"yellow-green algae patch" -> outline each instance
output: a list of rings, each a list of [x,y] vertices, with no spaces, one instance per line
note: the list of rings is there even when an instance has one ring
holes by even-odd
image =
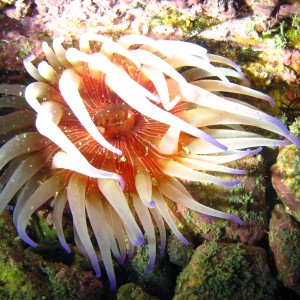
[[[287,212],[291,214],[300,222],[300,149],[294,145],[290,145],[280,149],[278,156],[276,164],[272,166],[272,182],[275,189],[278,195],[281,199],[285,207]],[[289,127],[292,133],[299,137],[300,135],[300,118],[297,118],[294,123]]]
[[[275,262],[280,280],[283,282],[284,286],[295,290],[299,295],[300,289],[300,231],[299,224],[295,220],[295,219],[286,213],[283,205],[277,204],[273,209],[269,227],[269,237],[270,247],[273,253]]]
[[[14,228],[8,211],[4,211],[0,218],[0,261],[0,299],[22,300],[25,299],[51,299],[48,297],[50,290],[46,282],[41,281],[31,273],[30,269],[26,272],[26,264],[23,260],[23,252],[24,248],[20,239],[16,237],[16,233]]]
[[[157,9],[157,6],[149,4],[151,5],[145,5],[145,14],[147,18],[149,18],[147,25],[150,27],[148,28],[155,30],[155,28],[162,26],[168,27],[174,29],[180,29],[185,37],[185,35],[191,36],[193,33],[196,33],[204,29],[208,29],[212,26],[221,23],[218,20],[207,16],[197,15],[189,15],[175,8],[168,5],[164,5]]]
[[[153,269],[147,274],[145,274],[145,269],[147,268],[149,261],[149,249],[147,245],[143,245],[136,249],[136,253],[132,259],[127,261],[125,265],[121,267],[125,270],[122,271],[127,275],[125,281],[134,282],[143,287],[143,290],[150,295],[154,295],[160,299],[172,299],[175,284],[178,273],[178,268],[170,263],[166,258],[166,254],[164,253],[160,256],[159,247],[160,242],[158,238],[157,243],[157,250],[156,261]]]
[[[17,236],[9,211],[4,211],[0,218],[0,299],[11,300],[37,299],[42,300],[83,299],[101,299],[104,289],[101,281],[96,278],[92,270],[84,271],[82,267],[78,268],[74,266],[76,259],[80,255],[68,255],[56,241],[41,245],[35,248],[27,248]],[[64,260],[64,263],[59,262]]]
[[[0,10],[2,10],[6,5],[10,5],[14,3],[14,0],[1,0],[0,3]]]
[[[134,283],[129,283],[122,285],[119,289],[117,295],[117,300],[158,300],[158,298],[151,296],[143,291],[141,287]]]
[[[224,299],[255,299],[259,300],[272,299],[276,299],[275,292],[276,283],[272,277],[267,262],[267,255],[264,249],[257,247],[247,246],[240,244],[233,244],[209,242],[205,242],[197,248],[190,262],[177,279],[177,283],[174,300],[185,300]]]

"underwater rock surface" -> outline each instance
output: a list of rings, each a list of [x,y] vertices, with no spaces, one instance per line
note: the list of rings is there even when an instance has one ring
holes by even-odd
[[[259,247],[247,246],[240,244],[205,242],[197,248],[190,262],[184,269],[178,277],[174,300],[195,299],[201,300],[208,299],[276,299],[276,282],[272,277],[267,260],[267,254],[265,250]]]
[[[300,149],[292,145],[280,149],[277,159],[277,163],[273,165],[271,170],[272,174],[272,183],[277,193],[284,205],[287,212],[294,216],[300,222]],[[297,118],[295,122],[291,125],[291,130],[294,134],[299,136],[300,130],[300,118]]]
[[[293,218],[285,212],[283,205],[277,204],[273,209],[270,222],[269,235],[270,247],[273,253],[277,269],[278,275],[280,279],[286,287],[293,289],[300,296],[300,230],[299,225]]]

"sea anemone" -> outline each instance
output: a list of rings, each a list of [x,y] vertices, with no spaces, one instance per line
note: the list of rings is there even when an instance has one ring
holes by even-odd
[[[278,120],[242,100],[244,95],[274,103],[269,96],[249,88],[247,81],[235,63],[223,57],[207,54],[206,50],[198,45],[181,41],[157,40],[137,35],[122,36],[117,42],[103,35],[85,34],[80,38],[79,48],[64,49],[62,38],[54,39],[52,48],[45,42],[41,45],[47,61],[40,62],[36,68],[31,62],[35,59],[32,55],[24,60],[25,69],[36,81],[25,88],[17,85],[0,85],[0,93],[7,94],[0,101],[3,112],[1,118],[1,139],[0,162],[1,176],[0,213],[9,206],[12,199],[16,199],[13,211],[13,220],[20,237],[31,246],[37,245],[27,234],[26,227],[33,213],[41,206],[50,200],[53,207],[54,224],[61,244],[70,253],[69,247],[64,236],[62,224],[63,211],[68,203],[73,219],[75,243],[80,251],[89,258],[97,276],[101,275],[98,262],[99,250],[112,288],[116,285],[111,252],[119,263],[124,262],[126,256],[132,256],[134,248],[143,244],[145,235],[149,249],[149,263],[145,273],[149,272],[155,263],[156,251],[155,224],[160,234],[160,252],[164,251],[166,243],[165,223],[181,241],[188,243],[177,228],[166,203],[167,199],[204,214],[227,219],[242,224],[241,220],[234,216],[205,206],[195,201],[185,187],[183,182],[192,181],[218,184],[227,187],[235,186],[239,181],[225,181],[215,176],[217,172],[236,174],[245,174],[244,170],[233,169],[223,164],[260,152],[261,146],[276,147],[294,143],[300,147],[300,141]],[[255,127],[277,134],[280,138],[265,137],[254,132]],[[89,225],[93,231],[97,245],[92,244],[88,229]],[[228,77],[242,84],[230,83]]]

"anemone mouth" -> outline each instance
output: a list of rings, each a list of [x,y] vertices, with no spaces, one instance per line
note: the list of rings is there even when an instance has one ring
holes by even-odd
[[[155,263],[156,251],[156,237],[154,227],[158,229],[161,241],[160,250],[164,251],[166,244],[165,222],[182,242],[189,243],[178,230],[165,200],[169,200],[204,214],[227,219],[243,224],[238,217],[204,206],[193,199],[182,182],[189,181],[212,183],[228,187],[238,184],[240,180],[226,181],[215,175],[221,173],[243,175],[246,171],[230,168],[224,164],[261,152],[261,146],[276,147],[294,143],[300,147],[300,141],[279,121],[253,106],[240,100],[238,95],[248,95],[273,104],[273,100],[268,96],[248,88],[249,83],[235,63],[222,57],[208,54],[204,48],[191,43],[175,41],[157,41],[150,38],[136,35],[125,36],[116,41],[104,36],[87,33],[80,38],[79,49],[74,48],[64,49],[62,37],[53,41],[53,48],[44,42],[42,46],[46,59],[34,67],[32,55],[23,61],[28,73],[37,81],[25,87],[0,85],[0,93],[9,95],[0,99],[1,107],[13,109],[15,115],[0,116],[1,128],[0,134],[5,143],[0,150],[0,185],[3,189],[0,195],[0,213],[16,195],[17,200],[13,215],[14,222],[22,239],[32,246],[37,244],[27,235],[26,228],[31,215],[41,206],[52,198],[54,222],[59,240],[68,253],[70,249],[63,234],[62,220],[64,208],[68,202],[73,217],[74,239],[79,250],[89,258],[97,276],[101,275],[98,260],[99,249],[112,289],[116,286],[112,260],[112,254],[120,264],[134,253],[134,247],[139,247],[147,236],[149,251],[149,263],[145,271],[149,272]],[[285,138],[267,138],[247,129],[257,127]],[[96,243],[92,243],[88,229],[89,224],[94,232]],[[243,85],[229,82],[232,78]],[[17,123],[16,118],[24,118]]]

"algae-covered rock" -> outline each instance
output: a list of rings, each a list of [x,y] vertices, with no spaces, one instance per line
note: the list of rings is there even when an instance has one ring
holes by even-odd
[[[57,261],[64,260],[65,255],[58,255],[62,253],[62,249],[59,250],[55,241],[52,244],[48,243],[46,247],[40,246],[33,249],[24,245],[20,238],[16,237],[16,231],[12,223],[12,219],[8,211],[4,211],[0,217],[0,299],[10,300],[39,299],[47,300],[74,299],[101,299],[104,289],[101,281],[95,277],[93,271],[86,271],[81,268],[76,267],[72,261],[73,256],[71,255],[71,260],[65,260],[69,265]]]
[[[246,175],[240,175],[218,174],[218,176],[225,180],[232,181],[238,179],[241,183],[231,188],[227,188],[222,186],[198,182],[196,183],[190,183],[186,186],[192,195],[199,203],[238,216],[245,223],[241,226],[234,222],[218,218],[210,217],[188,209],[178,204],[173,208],[179,221],[179,225],[191,236],[201,237],[206,240],[228,242],[237,241],[249,244],[256,244],[265,234],[266,213],[265,190],[264,163],[261,155],[250,156],[235,162],[228,166],[238,169],[246,170]]]
[[[24,270],[23,265],[23,255],[24,247],[20,239],[16,238],[16,232],[11,219],[10,215],[8,211],[4,211],[0,217],[0,299],[49,299],[50,285],[46,282],[44,282],[35,277],[29,270]]]
[[[284,206],[278,204],[273,208],[270,224],[269,239],[270,247],[273,253],[279,277],[283,283],[287,288],[291,288],[300,295],[300,229],[298,223],[284,211]]]
[[[147,245],[142,245],[141,247],[137,248],[135,256],[130,260],[128,260],[124,266],[124,271],[125,277],[126,282],[134,282],[143,287],[143,290],[149,294],[157,297],[160,299],[172,299],[175,283],[176,285],[176,277],[179,273],[178,268],[172,264],[166,259],[165,255],[160,255],[159,252],[157,253],[156,260],[154,267],[149,273],[145,272],[147,268],[149,261],[149,253]]]
[[[272,278],[267,261],[267,255],[264,249],[259,247],[247,246],[241,244],[225,243],[205,242],[197,248],[190,262],[177,279],[177,283],[174,300],[209,299],[264,299],[276,299],[275,289],[276,285],[275,280]]]
[[[14,0],[1,0],[0,3],[0,11],[7,5],[13,4],[14,2]]]
[[[276,164],[272,166],[272,183],[278,195],[281,199],[285,207],[287,212],[294,216],[300,222],[300,149],[294,145],[290,145],[283,148],[281,148],[278,155]],[[300,137],[300,118],[298,118],[291,127],[291,132]]]
[[[169,257],[170,262],[178,266],[183,267],[187,265],[191,258],[193,254],[194,250],[192,245],[190,244],[186,245],[174,235],[171,235],[168,240],[167,250]]]
[[[150,295],[144,292],[142,288],[138,285],[133,283],[129,283],[122,285],[119,289],[117,295],[117,300],[158,300],[158,298],[150,296]]]

